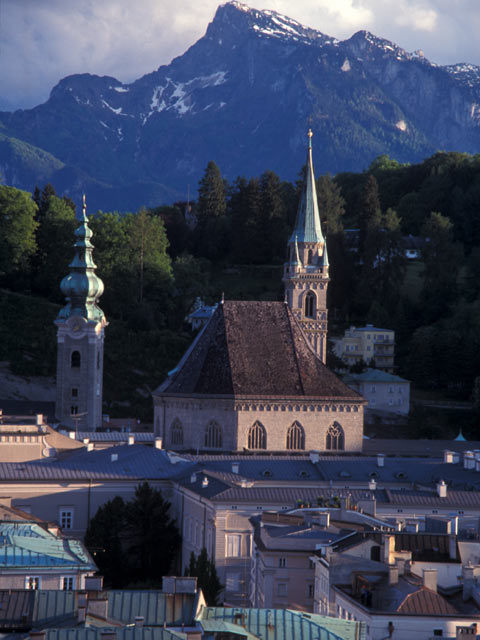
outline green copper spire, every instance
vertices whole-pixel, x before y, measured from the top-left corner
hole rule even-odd
[[[58,320],[66,320],[72,316],[80,316],[90,321],[101,322],[104,318],[103,311],[96,305],[104,290],[104,286],[102,281],[95,273],[96,266],[92,257],[93,246],[90,241],[93,234],[88,225],[88,220],[86,214],[85,194],[83,198],[82,216],[80,224],[75,232],[76,241],[74,245],[75,255],[69,266],[71,271],[61,282],[60,287],[68,303],[61,309],[57,317]]]
[[[295,227],[289,242],[294,242],[296,237],[300,242],[324,243],[324,239],[322,234],[320,220],[312,158],[312,143],[311,141],[313,134],[310,128],[308,134],[309,141],[308,146],[306,173],[296,219]]]

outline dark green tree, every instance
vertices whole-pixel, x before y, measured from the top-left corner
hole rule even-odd
[[[214,161],[210,161],[206,167],[204,175],[199,184],[198,197],[195,211],[197,219],[197,223],[194,234],[195,250],[196,254],[212,260],[216,260],[224,256],[225,250],[226,212],[227,205],[226,196],[226,186],[222,178],[220,170]]]
[[[121,497],[117,496],[100,507],[90,522],[85,535],[85,544],[94,558],[100,572],[104,577],[105,583],[113,588],[119,588],[129,581],[129,558],[125,558],[125,528],[127,523],[125,502]]]
[[[0,186],[0,277],[10,276],[16,272],[29,270],[30,261],[36,249],[35,231],[37,226],[35,219],[37,208],[27,192],[6,186]]]
[[[180,533],[169,513],[171,504],[164,499],[160,491],[153,488],[145,482],[136,488],[134,499],[127,503],[126,516],[125,539],[127,552],[132,569],[132,579],[136,582],[141,582],[159,578],[169,573],[175,561],[181,542]]]
[[[197,584],[202,591],[206,600],[207,606],[219,606],[219,598],[224,588],[218,577],[215,565],[213,561],[209,559],[207,551],[204,546],[197,558],[192,551],[190,558],[189,566],[186,572],[186,576],[194,576],[198,578]]]

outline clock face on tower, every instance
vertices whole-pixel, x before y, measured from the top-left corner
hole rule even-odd
[[[85,332],[86,326],[86,320],[79,316],[74,316],[69,318],[67,322],[67,326],[73,338],[79,338],[83,336]]]

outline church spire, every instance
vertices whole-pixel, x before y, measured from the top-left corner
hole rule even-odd
[[[294,242],[296,237],[298,242],[303,242],[324,243],[324,240],[321,228],[320,219],[313,166],[312,155],[312,132],[309,128],[308,135],[308,146],[306,172],[297,213],[295,226],[289,242]]]
[[[104,318],[103,311],[96,305],[104,289],[103,281],[95,274],[96,265],[93,260],[92,253],[94,248],[90,241],[93,234],[88,225],[88,219],[86,215],[86,202],[84,194],[80,224],[75,232],[74,257],[69,266],[71,271],[61,282],[60,287],[68,303],[61,309],[58,315],[58,320],[65,320],[72,316],[81,316],[87,320],[101,322]]]

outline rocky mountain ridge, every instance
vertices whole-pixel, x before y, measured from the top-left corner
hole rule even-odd
[[[442,67],[428,61],[421,52],[409,53],[390,42],[363,30],[342,42],[273,11],[258,11],[236,1],[220,5],[204,36],[178,58],[128,85],[114,78],[83,74],[66,77],[52,89],[49,101],[32,109],[0,114],[0,181],[31,191],[36,183],[52,182],[58,191],[77,199],[84,190],[89,194],[89,209],[137,210],[141,205],[157,205],[185,197],[188,187],[193,194],[207,162],[213,158],[229,181],[240,175],[259,175],[268,168],[286,179],[295,179],[304,161],[306,127],[311,126],[315,133],[315,164],[317,172],[361,171],[376,157],[384,152],[402,162],[417,161],[441,149],[476,153],[480,148],[480,67],[463,63]]]

